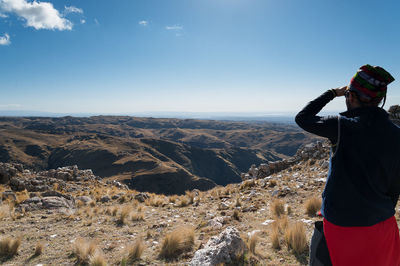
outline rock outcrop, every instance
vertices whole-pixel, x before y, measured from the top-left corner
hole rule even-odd
[[[246,249],[246,244],[241,238],[237,229],[233,227],[227,227],[219,236],[215,236],[210,239],[204,247],[196,252],[189,265],[194,266],[207,266],[233,263],[241,257],[244,253]]]
[[[55,209],[70,210],[75,208],[75,201],[73,197],[68,195],[63,194],[55,191],[49,191],[41,194],[41,197],[36,196],[28,199],[24,201],[19,204],[18,209],[20,210],[24,209],[26,211],[30,211],[42,209]]]
[[[21,164],[2,163],[0,161],[0,184],[7,184],[10,180],[10,179],[18,174],[23,172],[23,168]]]
[[[390,107],[388,111],[390,119],[396,124],[400,126],[400,105],[394,105]]]
[[[18,175],[13,175],[9,180],[9,185],[13,191],[22,191],[26,189],[29,192],[41,192],[51,190],[56,183],[59,188],[71,192],[77,189],[76,183],[77,184],[91,180],[96,180],[97,178],[90,169],[84,170],[79,170],[77,166],[67,166],[61,168],[43,171],[36,173],[26,170]],[[9,170],[14,168],[11,164]]]
[[[317,160],[319,159],[326,158],[328,154],[330,146],[328,142],[322,143],[321,141],[317,141],[317,142],[304,145],[299,148],[294,156],[290,158],[279,161],[265,163],[261,164],[257,167],[253,164],[247,173],[241,173],[242,180],[253,179],[259,179],[264,178],[274,173],[280,172],[301,161],[305,161],[311,159]]]

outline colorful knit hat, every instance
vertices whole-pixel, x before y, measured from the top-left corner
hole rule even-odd
[[[382,68],[378,66],[372,66],[367,64],[361,67],[351,80],[348,90],[357,92],[359,99],[363,102],[379,103],[386,95],[387,89],[388,84],[394,81],[394,78],[387,71]]]

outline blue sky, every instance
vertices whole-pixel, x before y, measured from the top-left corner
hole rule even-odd
[[[100,113],[175,112],[250,112],[266,113],[298,111],[309,101],[327,89],[347,84],[360,66],[364,64],[380,65],[389,71],[397,80],[389,86],[386,107],[400,103],[400,33],[400,1],[246,0],[124,0],[114,1],[92,0],[64,0],[34,2],[26,0],[0,0],[0,110],[30,110],[63,113]],[[340,98],[329,104],[326,110],[345,110],[344,99]]]

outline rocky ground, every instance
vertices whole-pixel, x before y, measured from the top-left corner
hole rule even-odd
[[[195,190],[182,195],[165,196],[134,191],[119,183],[110,181],[105,182],[98,178],[89,170],[80,170],[76,167],[65,167],[54,170],[39,172],[24,170],[21,164],[0,164],[0,171],[2,203],[0,207],[0,261],[5,265],[195,265],[308,265],[308,247],[313,228],[313,222],[320,219],[315,214],[328,172],[328,144],[307,145],[297,155],[304,158],[297,161],[290,160],[280,169],[268,166],[268,174],[264,166],[252,167],[243,182],[213,189],[205,192]],[[290,238],[294,233],[299,237],[294,243]],[[11,247],[13,242],[21,245],[14,244],[15,253]]]

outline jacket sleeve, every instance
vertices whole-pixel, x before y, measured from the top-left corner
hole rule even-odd
[[[336,144],[338,136],[338,116],[332,116],[322,117],[317,115],[322,109],[328,103],[335,98],[334,92],[328,90],[317,98],[307,104],[296,116],[295,120],[298,125],[303,129],[308,132],[324,137],[328,138],[332,144]]]

